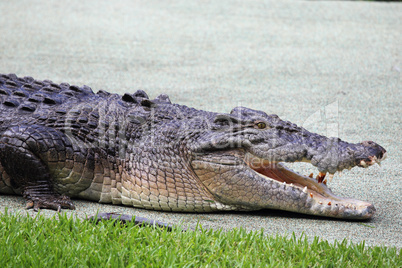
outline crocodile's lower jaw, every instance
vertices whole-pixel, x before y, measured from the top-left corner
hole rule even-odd
[[[308,214],[315,215],[339,218],[352,219],[368,219],[372,217],[376,210],[371,203],[350,198],[345,198],[337,196],[327,187],[326,183],[320,182],[316,179],[298,174],[281,163],[273,163],[248,154],[246,158],[246,162],[252,170],[254,170],[260,177],[283,184],[284,189],[294,188],[307,194],[307,201],[305,205],[305,209],[300,210],[300,206],[297,210],[282,208],[280,209]]]

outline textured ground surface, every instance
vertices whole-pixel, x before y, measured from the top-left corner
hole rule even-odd
[[[317,132],[355,142],[371,139],[384,146],[388,151],[389,158],[383,162],[382,168],[354,169],[334,178],[330,186],[336,193],[373,202],[378,210],[373,220],[363,223],[307,217],[295,214],[266,211],[251,213],[191,214],[163,213],[77,201],[75,214],[82,216],[99,211],[113,211],[153,218],[173,224],[179,222],[195,225],[198,220],[206,227],[222,228],[243,227],[250,229],[264,228],[268,233],[317,235],[330,241],[348,238],[355,242],[365,240],[368,245],[385,245],[402,247],[401,176],[402,172],[401,119],[402,23],[402,5],[398,3],[315,1],[115,1],[16,1],[0,1],[0,73],[12,73],[80,85],[87,84],[93,88],[122,93],[144,88],[152,98],[161,93],[168,93],[172,101],[197,108],[225,112],[236,106],[241,105],[272,113]],[[21,197],[0,196],[1,212],[7,206],[14,211],[23,211],[24,202]],[[53,211],[45,211],[49,215],[55,215]]]

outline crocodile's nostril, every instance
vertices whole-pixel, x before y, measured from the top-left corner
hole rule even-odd
[[[364,141],[360,143],[365,146],[370,147],[371,151],[372,152],[374,156],[376,156],[378,160],[384,160],[386,156],[386,151],[383,147],[376,143],[372,141]],[[371,150],[375,149],[374,150],[374,151]]]
[[[377,158],[380,160],[384,160],[386,157],[386,150],[384,148],[377,144],[377,146],[379,150]]]

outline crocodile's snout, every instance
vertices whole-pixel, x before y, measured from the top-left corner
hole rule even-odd
[[[365,147],[367,151],[367,155],[360,157],[356,159],[356,163],[359,167],[363,167],[365,168],[370,166],[376,163],[380,165],[380,162],[384,160],[387,156],[386,150],[383,147],[376,143],[372,141],[362,141],[364,142],[359,143]]]

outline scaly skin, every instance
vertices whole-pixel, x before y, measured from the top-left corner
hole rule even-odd
[[[96,94],[87,86],[79,87],[62,84],[58,85],[48,81],[37,81],[29,77],[19,78],[14,75],[0,75],[0,194],[21,194],[25,196],[28,208],[75,209],[70,198],[81,198],[106,203],[120,204],[149,209],[171,211],[204,212],[220,210],[254,210],[272,208],[308,214],[340,218],[364,219],[372,217],[375,210],[372,204],[362,201],[335,196],[327,187],[325,175],[356,166],[366,167],[385,159],[386,149],[371,141],[354,144],[312,133],[289,122],[283,121],[274,115],[238,106],[229,115],[197,110],[171,103],[166,94],[152,100],[142,91],[122,96],[101,91]],[[317,167],[320,172],[316,179],[296,174],[280,162],[306,161]]]

